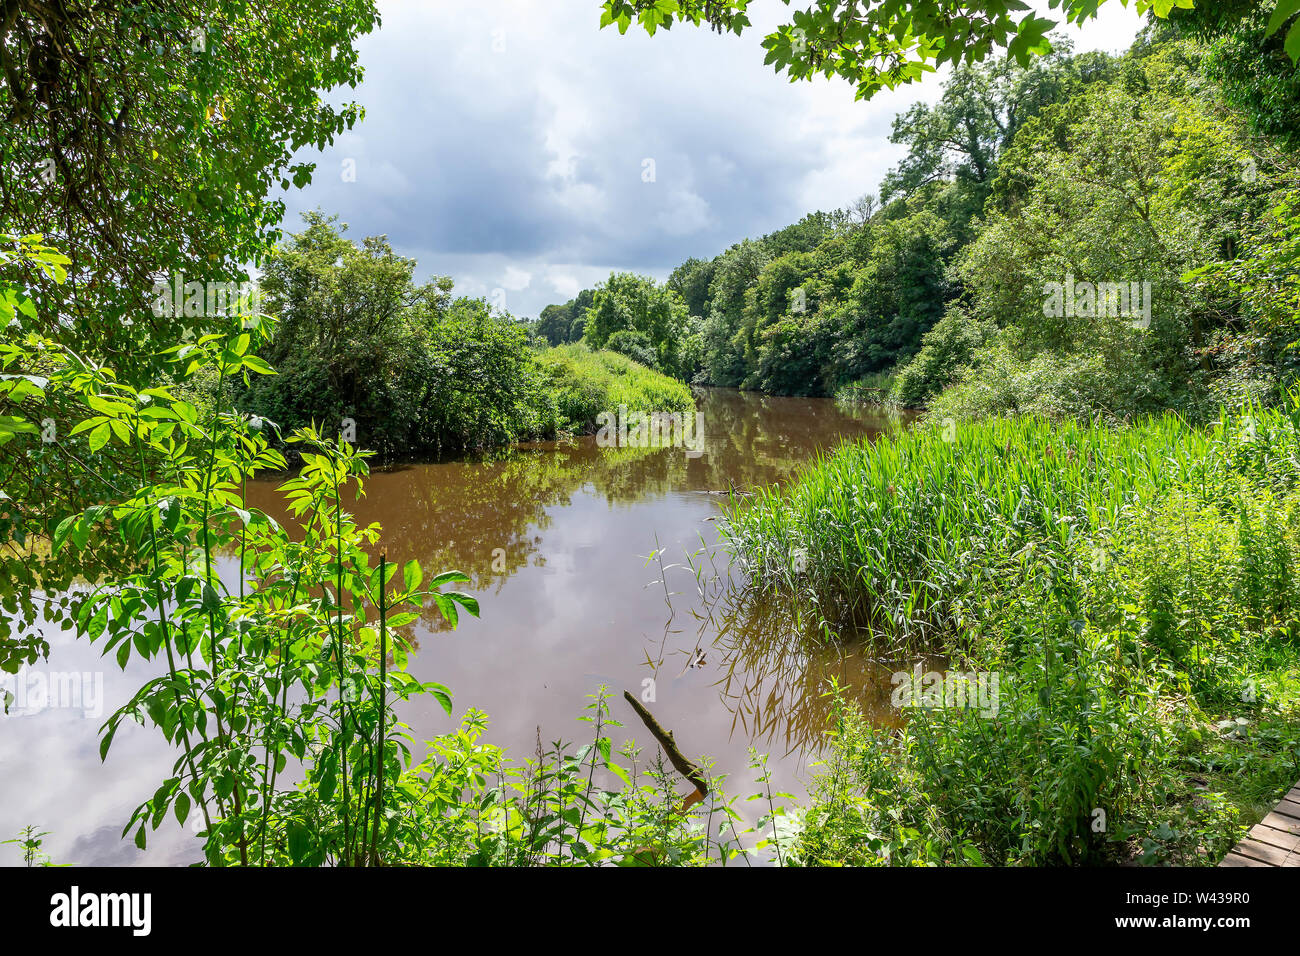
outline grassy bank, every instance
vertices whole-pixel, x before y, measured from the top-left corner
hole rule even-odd
[[[1300,407],[1293,401],[1285,411],[1256,411],[1199,431],[1171,415],[1117,429],[1023,418],[928,426],[874,444],[849,446],[810,467],[790,489],[768,491],[730,514],[725,535],[750,564],[753,587],[787,594],[817,616],[829,636],[857,632],[904,653],[941,652],[954,670],[999,677],[995,715],[945,702],[916,709],[901,736],[874,731],[846,708],[836,730],[836,754],[806,819],[801,858],[808,862],[904,861],[1022,863],[1213,861],[1300,775],[1300,590],[1294,573],[1300,552]]]
[[[898,404],[893,398],[894,384],[896,377],[894,372],[881,372],[869,375],[839,388],[835,393],[835,399],[841,402],[867,404]]]
[[[547,349],[537,354],[542,389],[554,399],[561,427],[575,432],[594,433],[597,428],[597,415],[603,412],[615,413],[623,405],[630,411],[694,413],[695,407],[690,390],[685,384],[613,352],[602,350],[593,350],[578,342]]]

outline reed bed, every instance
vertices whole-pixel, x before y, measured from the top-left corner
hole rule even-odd
[[[722,532],[729,545],[746,563],[753,587],[790,593],[817,613],[827,634],[857,628],[909,647],[961,639],[968,609],[989,598],[1030,549],[1051,542],[1078,559],[1102,562],[1127,523],[1178,491],[1213,507],[1231,509],[1244,488],[1265,485],[1284,492],[1300,473],[1297,445],[1300,411],[1294,402],[1287,409],[1255,409],[1241,417],[1222,415],[1215,427],[1197,430],[1172,414],[1120,428],[1026,417],[969,423],[931,422],[874,442],[849,444],[809,464],[788,487],[769,487],[730,509]]]

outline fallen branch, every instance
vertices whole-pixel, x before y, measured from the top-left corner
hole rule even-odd
[[[687,809],[708,795],[709,788],[705,778],[698,766],[684,756],[676,744],[672,733],[662,727],[636,697],[625,690],[624,696],[662,747],[670,762],[681,775],[695,786],[698,794],[687,797],[682,809]]]

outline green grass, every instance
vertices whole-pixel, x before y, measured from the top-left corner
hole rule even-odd
[[[689,388],[685,384],[637,363],[617,353],[602,350],[594,351],[582,343],[577,343],[547,349],[537,354],[545,389],[556,399],[559,414],[569,429],[576,432],[593,433],[597,428],[597,416],[602,412],[616,413],[622,404],[630,411],[695,413],[695,404]]]
[[[878,443],[847,446],[809,467],[791,487],[766,491],[730,512],[724,534],[749,567],[752,589],[783,594],[820,622],[828,638],[862,637],[899,654],[940,653],[956,668],[1000,674],[1000,706],[996,717],[954,707],[915,710],[899,738],[842,720],[835,782],[808,813],[804,860],[836,863],[836,849],[868,842],[904,862],[1054,863],[1138,861],[1195,863],[1215,860],[1300,774],[1300,486],[1300,404],[1219,421],[1215,427],[1195,430],[1171,414],[1119,429],[1025,418],[932,423]]]

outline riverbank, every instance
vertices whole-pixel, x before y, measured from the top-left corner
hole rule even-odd
[[[1300,774],[1300,592],[1295,571],[1300,554],[1299,404],[1259,411],[1195,430],[1171,415],[1116,429],[1024,418],[933,424],[869,445],[851,445],[810,467],[789,487],[762,493],[729,513],[723,535],[750,564],[755,592],[784,595],[831,632],[914,653],[939,652],[962,674],[999,678],[995,715],[945,699],[922,699],[901,734],[881,733],[844,710],[837,725],[837,772],[826,778],[804,835],[807,857],[825,862],[894,862],[1081,863],[1215,862]]]

